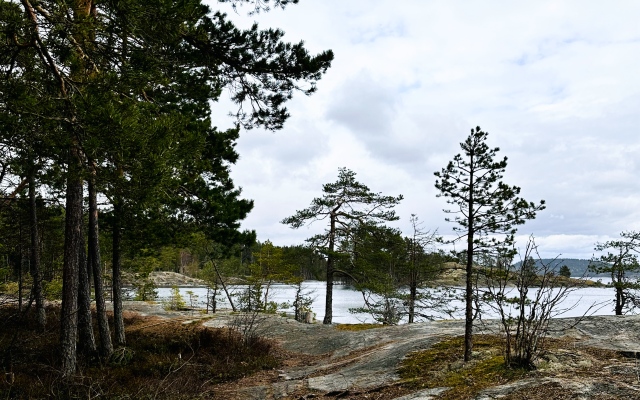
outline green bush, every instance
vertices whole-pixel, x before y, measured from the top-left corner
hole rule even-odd
[[[51,281],[43,281],[44,295],[47,300],[58,300],[62,299],[63,285],[62,279],[55,279]]]
[[[178,286],[171,286],[171,294],[167,300],[163,301],[163,305],[166,310],[172,310],[174,311],[183,309],[186,307],[186,303],[184,299],[180,293]]]
[[[2,283],[0,286],[0,292],[4,294],[17,296],[19,289],[18,284],[17,282],[9,281],[11,282]]]
[[[138,273],[140,274],[135,274],[135,278],[132,284],[135,290],[136,296],[135,294],[134,300],[141,301],[152,301],[157,299],[158,295],[157,291],[157,287],[153,281],[148,278],[149,274]]]
[[[263,304],[262,286],[261,282],[257,282],[245,288],[245,289],[236,294],[237,298],[238,307],[242,312],[264,311],[266,307],[264,303]]]

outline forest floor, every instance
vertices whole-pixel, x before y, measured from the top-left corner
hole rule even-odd
[[[637,358],[640,354],[640,316],[601,316],[552,320],[551,337],[544,341],[545,351],[538,360],[534,371],[508,370],[502,367],[502,341],[496,321],[486,321],[475,328],[478,333],[472,362],[461,363],[463,321],[438,321],[373,329],[351,330],[349,326],[312,324],[303,324],[291,319],[275,315],[251,315],[224,312],[204,316],[192,312],[191,317],[203,320],[203,325],[209,327],[240,327],[249,333],[275,341],[283,357],[278,367],[247,376],[237,381],[217,385],[215,399],[291,399],[334,398],[396,400],[437,399],[599,399],[640,398],[640,366]],[[167,316],[166,311],[157,309],[154,304],[128,304],[129,309],[148,315]],[[181,319],[190,314],[182,312]]]

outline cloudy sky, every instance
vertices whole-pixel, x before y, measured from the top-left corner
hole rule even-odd
[[[434,172],[441,170],[456,153],[472,127],[479,126],[489,133],[489,145],[510,159],[504,182],[522,187],[522,196],[529,201],[546,200],[548,208],[518,230],[525,237],[534,233],[543,256],[590,258],[594,243],[616,237],[621,231],[640,228],[640,1],[538,1],[534,2],[488,1],[463,2],[415,0],[301,0],[299,5],[248,17],[244,8],[237,13],[223,7],[239,26],[248,27],[254,20],[262,27],[278,27],[286,31],[285,40],[296,42],[303,40],[312,54],[332,48],[336,60],[311,97],[297,95],[288,107],[292,116],[282,131],[274,133],[257,130],[243,132],[237,147],[241,158],[233,170],[234,179],[247,198],[255,199],[255,208],[242,226],[257,231],[259,240],[268,240],[280,245],[298,244],[325,227],[320,222],[294,231],[278,222],[310,204],[311,199],[321,195],[322,184],[336,181],[339,167],[348,167],[373,191],[406,197],[396,211],[402,219],[394,225],[409,233],[409,216],[415,212],[428,228],[450,236],[453,225],[444,221],[445,201],[436,197]],[[226,110],[224,100],[213,111],[223,121]]]

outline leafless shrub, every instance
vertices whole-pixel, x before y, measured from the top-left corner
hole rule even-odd
[[[525,248],[523,256],[519,263],[512,263],[512,258],[488,257],[489,262],[482,266],[482,273],[486,279],[486,287],[478,289],[477,297],[482,304],[498,314],[501,327],[505,335],[504,355],[506,364],[511,367],[535,368],[535,361],[544,348],[544,341],[547,336],[551,319],[559,316],[576,307],[577,304],[565,304],[568,295],[582,286],[579,281],[566,278],[558,274],[561,263],[556,258],[551,262],[544,262],[540,257],[533,236],[531,236]],[[594,304],[585,313],[590,311]]]
[[[266,332],[267,327],[265,322],[268,317],[263,313],[256,310],[251,311],[235,313],[230,322],[230,331],[239,333],[242,337],[243,343],[246,345],[250,345],[259,340]]]

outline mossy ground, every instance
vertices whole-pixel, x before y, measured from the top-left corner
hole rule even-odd
[[[467,399],[472,398],[483,389],[523,378],[529,372],[521,369],[512,369],[505,367],[502,350],[503,342],[500,337],[489,335],[475,335],[474,340],[474,355],[472,361],[465,363],[461,362],[464,349],[464,337],[457,337],[445,340],[436,344],[430,349],[410,354],[399,369],[399,376],[410,386],[416,388],[430,388],[445,387],[452,388],[441,394],[441,399]]]
[[[545,339],[545,352],[537,362],[537,370],[530,370],[505,367],[503,355],[504,338],[496,335],[475,335],[473,357],[469,363],[462,363],[464,343],[464,337],[456,337],[444,340],[425,350],[409,354],[398,370],[403,387],[412,389],[435,388],[449,388],[436,398],[450,400],[474,399],[481,391],[532,377],[533,382],[522,388],[517,388],[502,395],[505,400],[544,400],[574,398],[574,389],[587,384],[595,387],[593,396],[584,398],[612,399],[617,398],[630,398],[624,388],[635,387],[638,383],[639,369],[634,361],[627,358],[624,353],[609,350],[580,346],[576,338]],[[566,380],[576,383],[563,386],[556,381],[544,381],[548,378]]]

